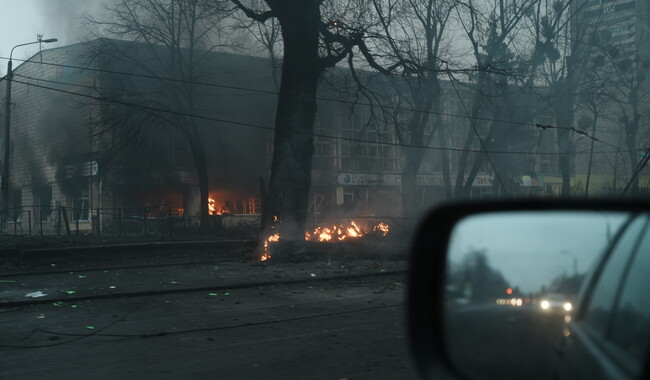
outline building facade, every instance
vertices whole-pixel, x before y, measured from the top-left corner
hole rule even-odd
[[[209,204],[212,214],[258,215],[263,184],[268,183],[277,97],[269,61],[261,58],[214,52],[206,55],[192,84],[196,102],[190,115],[168,95],[182,90],[188,81],[171,80],[152,66],[148,69],[110,54],[110,47],[144,62],[150,59],[139,44],[114,40],[98,40],[43,51],[15,68],[13,91],[10,192],[12,221],[7,227],[8,232],[61,233],[62,225],[88,230],[113,226],[117,217],[149,218],[172,217],[197,222],[200,211],[199,183],[194,158],[179,120],[195,119],[200,128],[210,181]],[[309,220],[313,225],[353,218],[378,219],[403,217],[401,174],[406,156],[397,136],[396,123],[380,115],[377,107],[357,98],[354,88],[335,84],[349,83],[346,70],[333,70],[320,86],[314,143],[315,147],[309,203]],[[460,156],[466,152],[470,166],[482,152],[477,138],[468,148],[464,145],[469,133],[486,125],[473,125],[465,102],[473,96],[469,85],[459,89],[443,81],[441,109],[430,111],[439,116],[446,134],[434,133],[427,144],[416,182],[417,205],[423,210],[446,199],[440,156],[441,149],[449,153],[451,184],[455,183]],[[548,108],[529,106],[528,122],[516,124],[523,137],[525,144],[515,141],[496,147],[490,158],[504,169],[522,196],[553,196],[559,192],[556,146],[553,132],[534,125],[550,125],[554,119]],[[470,198],[494,197],[500,192],[488,160],[477,166],[469,194]],[[378,80],[374,89],[389,98],[400,95]],[[407,108],[399,116],[407,120],[412,111]],[[435,117],[429,118],[432,131]],[[0,81],[0,91],[4,91],[4,81]]]

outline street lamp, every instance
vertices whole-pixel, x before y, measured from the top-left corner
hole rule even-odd
[[[18,47],[34,44],[58,42],[58,39],[52,38],[43,40],[40,36],[36,41],[16,45],[11,49],[10,56],[7,66],[6,83],[5,112],[5,130],[4,151],[4,155],[0,197],[2,200],[2,213],[1,217],[2,221],[2,227],[4,228],[7,218],[9,207],[9,177],[10,171],[9,167],[10,153],[10,126],[11,118],[10,114],[11,108],[11,86],[13,74],[12,69],[12,57],[14,49]]]

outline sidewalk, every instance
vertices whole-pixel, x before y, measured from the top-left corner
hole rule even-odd
[[[74,307],[78,303],[94,299],[142,296],[186,292],[198,292],[203,291],[210,296],[227,296],[230,289],[237,289],[282,283],[294,283],[308,281],[316,281],[341,277],[387,275],[403,272],[407,269],[407,263],[402,261],[389,261],[381,263],[369,260],[356,260],[348,263],[338,262],[285,263],[237,262],[222,262],[211,264],[186,264],[118,269],[74,271],[63,273],[28,274],[6,275],[0,276],[0,307],[13,307],[41,303],[51,303],[57,306]]]

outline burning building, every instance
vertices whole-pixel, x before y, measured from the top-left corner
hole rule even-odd
[[[208,177],[210,214],[260,214],[260,182],[268,176],[275,97],[229,88],[235,86],[269,90],[272,83],[261,59],[222,53],[210,54],[198,69],[203,86],[196,86],[192,111],[178,106],[173,95],[186,83],[169,81],[163,70],[144,70],[143,66],[116,58],[123,53],[137,60],[153,59],[136,43],[103,39],[42,51],[15,68],[12,89],[14,107],[12,111],[11,218],[21,229],[48,232],[64,218],[67,224],[74,223],[82,230],[101,224],[109,226],[116,215],[149,218],[173,215],[198,222],[201,206],[201,186],[197,168],[196,141],[203,152],[204,169]],[[191,141],[185,128],[189,119],[199,137]],[[247,123],[264,129],[253,130],[240,127]],[[242,124],[236,125],[226,122],[234,116]]]

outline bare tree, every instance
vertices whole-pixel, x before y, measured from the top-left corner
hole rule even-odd
[[[591,74],[585,75],[578,85],[578,89],[576,111],[582,113],[577,123],[580,130],[586,131],[591,138],[589,142],[590,145],[587,166],[587,175],[585,183],[584,196],[588,198],[592,174],[596,157],[595,145],[598,140],[599,127],[602,123],[602,119],[609,114],[609,102],[607,98],[607,91],[605,88],[605,81],[594,62],[586,62],[586,72]]]
[[[148,92],[130,93],[131,101],[172,111],[163,117],[161,121],[179,130],[186,139],[192,155],[199,184],[200,198],[200,216],[201,226],[207,226],[209,215],[208,203],[209,181],[203,135],[199,120],[188,115],[195,114],[197,94],[196,83],[209,53],[221,44],[219,24],[228,13],[219,2],[204,0],[122,0],[112,5],[106,5],[107,16],[103,18],[87,17],[88,25],[96,36],[117,38],[138,43],[138,48],[109,39],[100,39],[98,43],[90,45],[95,49],[92,53],[99,59],[108,59],[115,64],[124,63],[136,71],[161,79],[147,84]]]
[[[236,20],[235,29],[240,29],[242,28],[248,32],[247,34],[253,38],[255,43],[260,46],[267,55],[270,61],[271,74],[276,91],[279,89],[280,74],[281,66],[281,60],[283,55],[282,42],[282,34],[280,25],[278,19],[274,18],[270,18],[264,22],[258,22],[238,13],[234,13],[234,19]],[[252,6],[258,9],[262,7],[262,0],[257,0]]]
[[[567,197],[571,195],[571,171],[575,153],[575,144],[571,135],[571,128],[573,127],[580,72],[582,68],[579,64],[581,56],[585,56],[589,52],[584,43],[586,29],[583,21],[576,16],[579,11],[576,7],[576,2],[572,0],[553,1],[549,0],[541,0],[534,15],[535,35],[535,59],[541,61],[540,70],[540,77],[549,90],[548,98],[554,110],[556,123],[556,139],[558,154],[558,167],[562,180],[561,196]]]
[[[457,4],[455,0],[410,0],[406,1],[388,0],[373,0],[372,4],[378,21],[378,30],[374,39],[374,51],[381,55],[386,66],[390,65],[395,68],[391,75],[395,77],[392,82],[399,103],[404,102],[413,110],[406,112],[394,104],[388,108],[393,110],[391,120],[405,160],[402,170],[402,208],[405,215],[413,216],[418,213],[417,194],[417,176],[427,147],[436,131],[443,146],[446,141],[443,126],[441,108],[442,92],[441,81],[449,40],[446,31],[453,11]],[[442,162],[444,187],[447,197],[451,197],[448,151],[441,149],[439,158]],[[401,123],[401,114],[405,114],[406,123]]]
[[[638,140],[641,130],[649,125],[647,119],[649,115],[647,110],[650,103],[650,95],[648,79],[648,72],[650,68],[650,60],[642,59],[637,52],[630,54],[622,51],[610,43],[611,35],[606,34],[601,39],[601,43],[596,60],[601,63],[600,70],[606,72],[609,79],[605,85],[606,89],[605,95],[611,102],[618,115],[616,122],[621,127],[627,152],[628,166],[630,181],[629,191],[632,196],[639,195],[639,180],[637,171],[639,164],[639,151]]]
[[[516,183],[516,179],[508,169],[502,174],[494,158],[488,151],[515,140],[504,141],[513,131],[508,121],[522,122],[531,118],[532,114],[527,114],[523,105],[513,103],[519,96],[511,85],[527,88],[532,85],[531,75],[535,70],[535,66],[526,61],[521,54],[515,54],[514,49],[526,44],[521,32],[524,28],[524,22],[538,0],[525,0],[518,2],[509,2],[501,0],[492,0],[479,4],[475,1],[471,0],[458,8],[458,19],[470,45],[477,72],[468,77],[474,96],[469,106],[465,104],[460,94],[461,103],[470,122],[458,162],[454,192],[455,197],[468,197],[477,174],[487,160],[494,172],[497,187],[508,193]],[[472,162],[470,158],[472,145],[477,141],[481,151]],[[480,117],[486,113],[498,121],[488,122]]]
[[[273,155],[270,182],[263,201],[262,220],[262,237],[268,236],[272,224],[278,219],[278,229],[283,239],[302,240],[304,236],[314,148],[313,135],[314,122],[317,108],[316,97],[318,82],[324,72],[346,58],[351,62],[358,51],[373,67],[378,65],[365,42],[366,30],[364,1],[354,0],[341,2],[330,0],[265,0],[263,7],[256,7],[257,3],[231,0],[247,17],[263,23],[274,17],[278,20],[282,33],[283,51],[282,72],[276,113]]]

